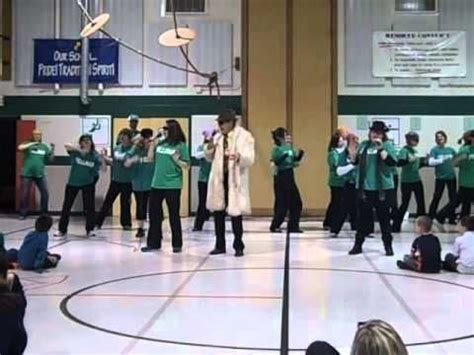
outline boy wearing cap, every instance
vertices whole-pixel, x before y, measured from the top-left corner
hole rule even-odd
[[[395,149],[392,143],[388,140],[387,133],[389,130],[383,121],[374,121],[369,132],[369,139],[361,143],[354,159],[354,163],[358,165],[357,178],[359,221],[354,245],[349,254],[354,255],[362,253],[362,246],[366,237],[370,234],[373,221],[372,220],[373,209],[375,208],[382,233],[382,238],[387,256],[393,255],[389,208],[390,208],[391,195],[394,190],[393,170],[392,167],[396,165],[397,159]]]
[[[236,113],[232,110],[226,110],[220,114],[217,120],[220,132],[216,134],[210,142],[206,144],[204,151],[206,159],[212,163],[208,189],[207,208],[214,213],[216,236],[216,246],[209,254],[214,255],[226,253],[225,226],[225,214],[231,215],[232,228],[234,235],[234,242],[235,256],[240,257],[244,255],[243,251],[245,246],[242,240],[243,232],[243,226],[242,215],[251,213],[249,186],[249,168],[253,165],[255,157],[255,142],[251,134],[243,128],[237,125]]]
[[[417,154],[416,147],[419,142],[419,135],[415,132],[408,132],[405,136],[406,144],[400,151],[398,155],[398,164],[401,168],[401,182],[402,202],[393,225],[393,232],[400,232],[404,216],[408,208],[412,193],[414,193],[417,206],[417,217],[420,216],[425,215],[425,205],[423,184],[418,170],[423,166],[424,162]]]

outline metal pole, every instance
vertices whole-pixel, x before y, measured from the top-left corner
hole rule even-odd
[[[83,36],[81,44],[81,76],[80,95],[81,103],[84,105],[89,105],[90,103],[88,92],[89,90],[89,39]],[[81,17],[81,24],[83,28],[88,23],[89,19],[86,11],[83,11],[83,15]],[[85,10],[88,8],[88,0],[83,0],[84,2],[82,3],[78,0],[78,4]]]

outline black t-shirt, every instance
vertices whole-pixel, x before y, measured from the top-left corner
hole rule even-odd
[[[438,237],[432,234],[418,236],[413,243],[412,250],[418,263],[418,270],[422,272],[431,273],[436,273],[440,271],[441,267],[441,246]]]

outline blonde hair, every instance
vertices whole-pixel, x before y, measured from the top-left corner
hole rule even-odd
[[[380,320],[371,320],[359,327],[354,338],[351,351],[351,355],[408,355],[408,352],[400,336],[390,324]]]

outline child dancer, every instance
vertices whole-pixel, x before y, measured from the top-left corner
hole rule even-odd
[[[211,167],[211,163],[206,160],[204,154],[204,145],[208,144],[212,139],[215,134],[215,131],[204,131],[203,134],[204,140],[203,144],[198,147],[197,155],[196,157],[199,161],[199,167],[198,190],[199,200],[198,207],[193,229],[194,232],[198,231],[202,231],[205,221],[209,220],[210,216],[210,211],[206,209],[207,196],[208,184]]]

